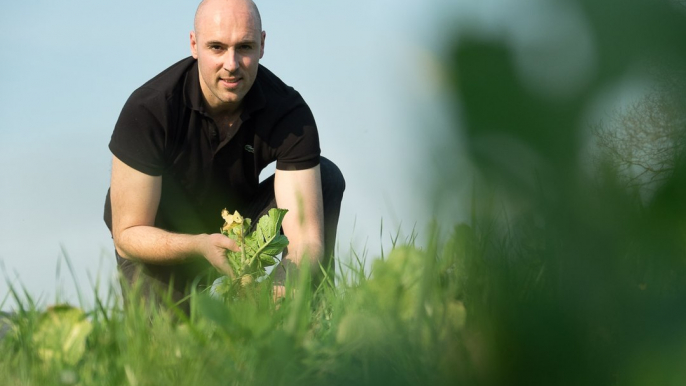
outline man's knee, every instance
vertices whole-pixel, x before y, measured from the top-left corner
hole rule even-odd
[[[322,179],[322,184],[323,194],[332,198],[342,199],[343,193],[346,187],[345,180],[341,171],[332,161],[324,157],[320,157],[320,167]]]

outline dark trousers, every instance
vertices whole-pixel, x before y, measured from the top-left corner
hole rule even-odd
[[[174,266],[143,264],[121,258],[115,251],[118,265],[123,277],[122,288],[125,304],[133,300],[131,291],[135,291],[136,296],[147,300],[154,298],[157,303],[164,304],[165,300],[177,303],[184,312],[189,313],[189,305],[186,299],[190,292],[190,288],[197,285],[209,284],[216,275],[216,271],[203,261],[199,264],[186,264]],[[341,203],[345,186],[345,181],[339,168],[328,159],[321,157],[320,164],[323,199],[324,221],[324,240],[325,254],[321,263],[332,281],[335,270],[334,253],[336,235]],[[254,224],[271,209],[277,207],[274,192],[274,177],[273,175],[260,184],[257,195],[246,205],[238,210],[244,217],[253,219]]]

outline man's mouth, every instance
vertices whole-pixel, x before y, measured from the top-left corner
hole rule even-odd
[[[235,78],[220,78],[220,82],[226,87],[232,88],[230,87],[235,87],[239,84],[238,83],[243,79],[239,77]]]

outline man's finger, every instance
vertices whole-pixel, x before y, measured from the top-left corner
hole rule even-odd
[[[214,241],[215,245],[222,248],[236,252],[240,252],[240,249],[235,241],[221,234],[216,234],[217,236]]]
[[[232,279],[235,279],[235,275],[232,268],[231,267],[228,263],[229,262],[225,262],[220,268],[221,271]]]
[[[224,248],[235,252],[239,252],[241,250],[240,249],[236,242],[228,238],[227,237],[223,245],[221,246],[224,247]]]

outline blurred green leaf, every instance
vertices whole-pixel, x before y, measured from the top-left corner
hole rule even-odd
[[[87,320],[84,312],[77,308],[66,305],[58,305],[50,308],[41,316],[33,336],[33,343],[37,350],[38,355],[45,361],[50,361],[63,362],[72,365],[74,365],[80,361],[84,354],[86,346],[86,341],[93,328],[91,322]]]

